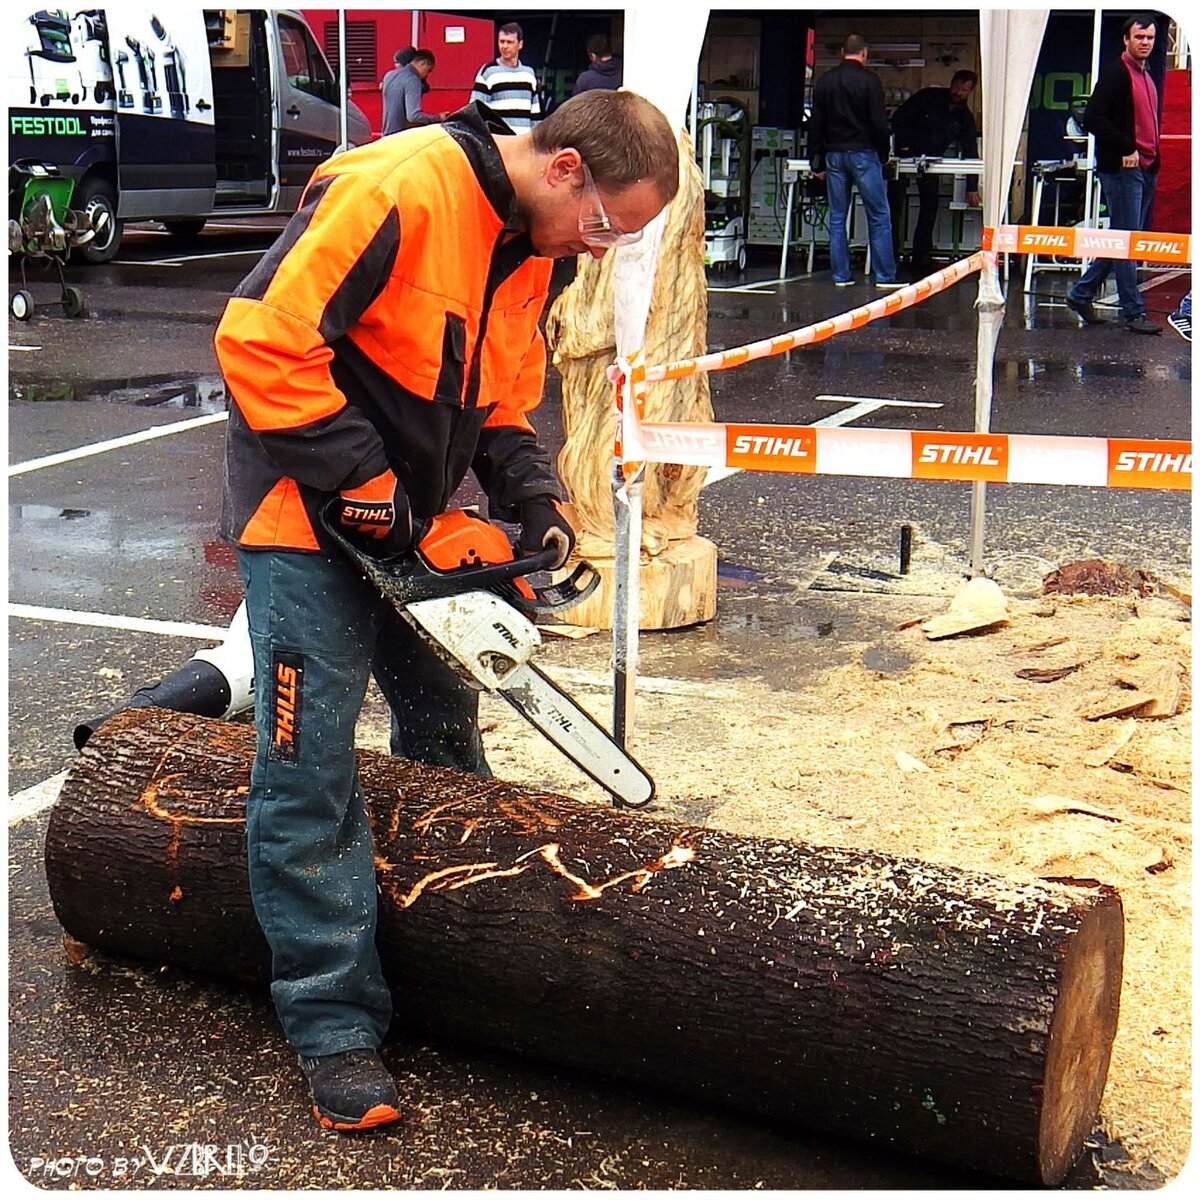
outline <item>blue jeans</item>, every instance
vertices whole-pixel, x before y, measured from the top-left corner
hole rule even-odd
[[[487,775],[477,721],[478,695],[444,665],[399,615],[349,563],[318,554],[239,550],[254,658],[257,746],[247,804],[247,841],[250,888],[255,911],[272,954],[272,997],[288,1042],[299,1055],[315,1056],[380,1045],[392,1016],[392,1002],[376,948],[376,877],[372,837],[358,780],[354,752],[355,726],[372,670],[393,712],[392,752],[422,761]]]
[[[1148,173],[1139,166],[1114,172],[1098,172],[1102,195],[1107,207],[1111,229],[1141,231],[1145,229],[1157,182],[1157,174]],[[1137,286],[1137,268],[1132,260],[1098,259],[1094,260],[1068,293],[1071,299],[1086,302],[1092,302],[1110,273],[1114,273],[1122,319],[1130,319],[1145,315],[1145,306]]]
[[[851,269],[847,228],[852,184],[857,187],[867,215],[869,244],[873,271],[878,282],[895,282],[896,268],[886,184],[878,154],[872,150],[857,151],[829,151],[826,155],[826,182],[829,212],[830,252],[832,276],[837,283],[851,280]]]

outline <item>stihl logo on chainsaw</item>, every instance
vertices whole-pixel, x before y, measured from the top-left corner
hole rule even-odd
[[[515,650],[520,650],[520,642],[516,635],[505,625],[501,621],[493,622],[493,629]]]
[[[278,652],[274,656],[272,676],[274,688],[272,702],[272,739],[268,757],[276,761],[297,762],[301,724],[301,704],[303,673],[303,656]]]

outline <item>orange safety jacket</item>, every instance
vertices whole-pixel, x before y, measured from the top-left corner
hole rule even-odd
[[[527,415],[541,401],[547,351],[537,324],[548,293],[552,260],[535,256],[493,137],[506,132],[480,106],[469,105],[440,125],[416,128],[338,155],[317,169],[295,214],[272,249],[236,289],[214,335],[216,352],[232,400],[227,434],[222,534],[242,547],[328,552],[332,548],[316,514],[330,493],[356,488],[391,468],[406,490],[414,520],[442,512],[468,470],[474,468],[495,519],[518,520],[520,503],[536,496],[562,497],[549,457],[538,445]]]

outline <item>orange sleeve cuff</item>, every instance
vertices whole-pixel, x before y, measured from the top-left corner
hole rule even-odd
[[[389,502],[393,500],[398,479],[389,468],[378,475],[357,487],[341,490],[340,495],[347,499],[368,502]]]

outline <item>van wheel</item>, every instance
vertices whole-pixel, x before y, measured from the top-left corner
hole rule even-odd
[[[199,235],[207,223],[205,219],[196,219],[192,220],[171,220],[162,222],[164,228],[172,235],[183,240],[192,240]]]
[[[28,321],[33,315],[35,308],[34,300],[30,292],[26,290],[18,290],[10,297],[10,312],[15,319],[21,321]]]
[[[78,193],[78,201],[73,205],[86,213],[97,231],[94,237],[81,248],[80,252],[85,261],[95,264],[107,263],[116,256],[121,242],[123,222],[116,217],[116,193],[108,181],[99,177],[93,177],[84,181]]]

